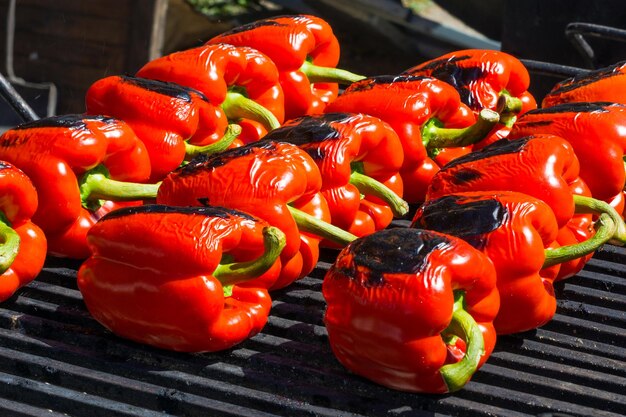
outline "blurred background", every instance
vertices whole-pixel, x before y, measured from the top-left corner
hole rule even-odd
[[[6,23],[0,31],[0,71],[25,98],[39,116],[80,112],[84,111],[84,93],[93,82],[108,75],[133,73],[149,60],[171,52],[197,46],[217,34],[239,25],[274,15],[304,13],[320,16],[331,24],[342,47],[341,67],[364,75],[395,74],[426,60],[450,51],[469,48],[500,49],[521,58],[559,63],[584,68],[602,67],[626,58],[626,48],[621,40],[591,36],[587,39],[594,49],[593,57],[585,57],[564,33],[570,22],[590,22],[622,28],[626,25],[626,11],[621,0],[274,0],[54,0],[0,0],[0,19]],[[558,79],[535,73],[530,91],[540,98]],[[0,102],[0,125],[10,126],[20,122],[5,103]]]

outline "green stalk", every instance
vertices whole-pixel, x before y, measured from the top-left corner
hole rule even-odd
[[[608,242],[615,233],[616,226],[613,220],[609,214],[603,213],[600,216],[596,224],[599,226],[592,238],[580,243],[572,245],[564,246],[554,249],[549,249],[545,251],[546,257],[542,268],[546,268],[572,260],[577,259],[594,252],[605,243]]]
[[[447,335],[456,335],[466,342],[466,351],[463,359],[456,363],[443,366],[439,371],[450,393],[462,388],[476,371],[481,358],[485,352],[483,336],[479,326],[472,316],[465,309],[463,292],[459,291],[455,293],[455,300],[453,313],[451,322],[442,334]]]
[[[224,101],[221,106],[228,118],[232,120],[249,119],[259,122],[269,131],[280,127],[280,123],[271,111],[245,96],[245,91],[241,89],[231,88],[228,92]]]
[[[299,230],[310,233],[343,246],[348,244],[357,238],[356,236],[344,230],[291,206],[287,206],[289,210],[294,218]]]
[[[350,183],[356,187],[361,194],[371,195],[381,199],[387,203],[396,217],[403,217],[409,210],[409,204],[401,198],[392,190],[382,183],[368,176],[355,171],[353,171],[350,177]]]
[[[440,121],[434,118],[430,119],[422,128],[422,140],[426,148],[430,150],[434,149],[450,147],[461,147],[470,145],[476,143],[485,138],[499,121],[499,113],[488,109],[483,109],[480,113],[478,119],[475,124],[465,128],[443,128]]]
[[[315,65],[307,59],[300,68],[300,69],[307,77],[311,83],[331,83],[350,84],[364,79],[365,77],[361,75],[355,74],[346,70],[330,67],[323,67]]]
[[[185,159],[189,160],[198,155],[201,154],[211,155],[226,150],[236,138],[240,135],[242,130],[240,125],[235,124],[229,124],[225,132],[224,136],[217,141],[209,145],[201,146],[193,145],[185,142]]]
[[[80,182],[80,193],[83,206],[89,209],[94,209],[94,204],[98,206],[98,200],[124,201],[130,201],[156,198],[157,192],[161,182],[154,184],[131,183],[113,180],[108,177],[109,173],[102,164],[84,174]]]
[[[4,214],[5,213],[0,213],[0,274],[2,274],[8,270],[17,256],[20,245],[20,237],[16,231],[11,227],[10,223]]]
[[[254,260],[245,262],[230,262],[229,256],[224,256],[222,261],[226,260],[226,263],[221,263],[215,270],[212,275],[218,279],[222,284],[226,291],[231,291],[227,287],[256,278],[269,270],[280,255],[286,244],[286,238],[284,233],[276,227],[268,226],[263,229],[264,243],[265,251],[260,257]]]
[[[522,110],[523,104],[522,100],[516,97],[511,96],[509,92],[504,89],[500,94],[497,105],[496,111],[501,115],[514,114],[518,114]]]
[[[591,197],[587,197],[578,195],[574,195],[574,200],[576,213],[587,213],[600,214],[605,213],[609,215],[616,227],[615,234],[610,238],[610,243],[622,246],[626,244],[626,225],[618,212],[609,204],[601,200],[598,200]]]

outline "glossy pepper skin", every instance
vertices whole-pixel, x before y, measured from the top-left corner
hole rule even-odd
[[[99,80],[90,86],[86,94],[86,109],[89,114],[105,114],[125,121],[146,146],[152,169],[151,181],[158,181],[182,163],[185,158],[185,141],[198,145],[215,142],[223,135],[227,124],[227,120],[220,108],[215,106],[200,92],[180,85],[130,76],[111,76]]]
[[[280,128],[269,133],[266,139],[295,144],[307,152],[313,159],[319,168],[322,176],[321,192],[328,204],[333,224],[360,237],[385,228],[390,224],[394,216],[394,211],[387,202],[380,199],[372,192],[359,187],[358,183],[352,179],[357,175],[362,174],[385,186],[398,196],[402,196],[403,187],[399,172],[403,159],[400,141],[396,133],[389,125],[374,117],[361,114],[337,113],[306,116],[289,121]]]
[[[265,289],[233,284],[230,290],[214,275],[223,257],[248,257],[248,253],[263,254],[263,228],[268,225],[242,212],[214,207],[174,207],[150,205],[114,211],[103,217],[89,232],[88,240],[93,254],[78,270],[78,285],[88,309],[95,319],[119,336],[161,348],[187,352],[217,351],[229,348],[258,333],[265,325],[271,306],[271,299]]]
[[[103,213],[116,206],[108,202],[96,210],[89,210],[83,207],[78,179],[89,170],[102,165],[108,170],[111,178],[122,181],[146,181],[150,175],[150,164],[145,146],[134,134],[127,124],[120,120],[102,116],[90,116],[78,114],[71,114],[41,119],[20,125],[5,132],[0,138],[0,158],[20,168],[31,180],[37,191],[39,204],[32,221],[45,232],[48,242],[48,252],[54,255],[75,258],[85,258],[90,255],[86,242],[86,232]]]
[[[495,343],[496,335],[492,322],[498,311],[499,299],[493,266],[487,257],[460,239],[431,231],[401,228],[383,230],[356,240],[342,250],[324,278],[322,291],[327,304],[325,322],[331,347],[338,360],[351,371],[385,386],[404,391],[435,393],[443,393],[460,389],[464,382],[456,386],[447,385],[442,376],[446,365],[454,364],[457,360],[449,352],[455,348],[449,338],[449,326],[454,317],[453,308],[456,293],[464,292],[464,308],[478,325],[478,339],[484,340],[484,349],[477,355],[467,378],[487,359]]]
[[[411,227],[436,231],[461,238],[486,255],[493,263],[497,277],[497,286],[500,297],[500,308],[494,323],[498,335],[527,331],[542,326],[554,316],[556,309],[556,301],[553,284],[559,266],[543,269],[546,248],[559,246],[556,242],[558,228],[555,216],[549,206],[540,200],[521,193],[506,191],[492,192],[471,192],[451,194],[426,202],[416,212]]]
[[[173,53],[151,61],[146,64],[137,72],[137,76],[152,79],[176,83],[202,92],[214,106],[220,106],[227,117],[243,127],[245,132],[238,138],[246,144],[260,139],[267,131],[277,127],[284,121],[285,111],[284,95],[279,80],[279,72],[275,65],[267,56],[255,49],[249,47],[224,44],[216,44],[203,46]],[[237,100],[243,100],[252,105],[261,106],[271,121],[263,119],[255,121],[251,114],[243,113],[240,107],[230,108],[230,98],[237,94]],[[259,126],[263,128],[260,132],[256,131]]]
[[[587,72],[562,81],[556,84],[550,92],[546,95],[542,101],[542,107],[549,107],[564,103],[583,102],[613,102],[626,104],[626,61],[621,61],[610,66]]]
[[[273,17],[237,27],[219,35],[208,41],[207,44],[224,43],[239,46],[248,46],[264,53],[275,63],[280,75],[280,83],[285,95],[285,115],[287,120],[308,114],[322,113],[327,104],[336,98],[338,91],[338,83],[312,83],[302,70],[303,64],[307,61],[321,67],[334,67],[339,63],[340,45],[329,24],[320,18],[309,15],[294,15]]]
[[[287,243],[281,254],[282,271],[276,282],[269,285],[270,289],[281,288],[311,272],[318,261],[320,237],[300,231],[287,205],[297,208],[319,219],[330,222],[329,207],[320,192],[322,181],[320,172],[312,158],[303,150],[292,144],[269,141],[260,141],[211,156],[200,155],[185,166],[174,171],[165,178],[158,191],[157,203],[180,206],[199,206],[206,204],[221,206],[244,211],[266,221],[285,233]]]
[[[626,105],[616,103],[598,102],[588,103],[568,103],[531,111],[520,117],[513,127],[509,137],[513,139],[539,133],[559,136],[567,140],[573,148],[580,163],[580,176],[588,186],[594,198],[609,201],[622,192],[626,181],[626,175],[624,165],[624,157],[626,153]]]
[[[404,186],[404,199],[410,203],[414,203],[424,201],[426,190],[433,175],[439,170],[439,166],[429,153],[425,144],[426,139],[425,127],[432,124],[449,128],[462,128],[472,125],[475,121],[475,117],[466,105],[462,104],[458,92],[450,85],[434,78],[403,75],[370,77],[352,84],[332,103],[327,107],[326,112],[364,113],[378,118],[391,125],[399,136],[404,154],[404,161],[400,173]]]
[[[0,220],[0,229],[3,240],[2,245],[6,246],[10,241],[9,236],[19,241],[9,254],[3,250],[2,268],[0,272],[0,302],[9,298],[20,288],[32,281],[40,272],[43,267],[47,250],[47,243],[43,231],[30,220],[37,209],[38,199],[36,190],[30,180],[21,170],[6,162],[0,161]],[[5,264],[5,257],[11,260]]]
[[[574,195],[591,196],[589,189],[579,177],[579,162],[570,143],[557,136],[546,134],[538,134],[511,140],[503,139],[480,150],[459,158],[442,168],[434,177],[429,188],[427,200],[431,200],[450,194],[472,191],[500,191],[504,190],[520,192],[544,201],[554,212],[559,229],[558,244],[565,245],[584,240],[593,234],[590,214],[575,214]],[[584,264],[585,257],[564,264],[557,279],[565,278],[564,273],[570,274],[581,269]]]

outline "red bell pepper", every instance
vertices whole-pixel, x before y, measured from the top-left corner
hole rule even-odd
[[[486,256],[460,239],[431,231],[402,228],[395,228],[377,232],[358,239],[342,250],[324,278],[322,290],[327,306],[324,319],[331,348],[339,361],[351,371],[385,386],[404,391],[435,393],[452,392],[462,388],[474,373],[486,360],[494,347],[496,335],[492,322],[498,311],[499,303],[494,266]],[[462,346],[460,362],[452,353]]]
[[[105,114],[125,121],[146,146],[150,159],[152,171],[151,180],[158,181],[182,163],[186,155],[200,151],[212,151],[225,149],[233,139],[232,134],[225,134],[227,127],[227,121],[221,109],[212,104],[202,93],[179,85],[146,79],[127,76],[111,76],[99,80],[90,86],[86,95],[87,112],[91,114]],[[211,148],[201,147],[203,145],[215,145]]]
[[[331,113],[323,115],[305,116],[289,121],[280,128],[268,134],[265,139],[295,144],[306,151],[313,159],[319,168],[322,176],[321,192],[329,206],[332,224],[359,237],[387,227],[395,216],[402,216],[408,212],[408,204],[402,200],[402,182],[398,173],[404,157],[398,136],[389,125],[374,117],[361,114]]]
[[[277,229],[244,213],[215,207],[191,208],[152,205],[117,210],[103,217],[88,233],[88,241],[93,254],[79,269],[77,283],[89,311],[95,319],[119,336],[161,348],[189,352],[217,351],[229,348],[258,333],[266,323],[271,306],[271,300],[266,290],[252,286],[244,287],[239,284],[254,279],[271,270],[284,246],[284,235]]]
[[[103,204],[98,200],[121,199],[135,200],[156,195],[156,186],[147,184],[128,184],[115,180],[132,181],[146,181],[150,175],[150,164],[145,146],[124,122],[110,117],[77,115],[73,114],[46,118],[23,124],[0,135],[0,160],[5,160],[19,168],[30,178],[38,193],[39,204],[32,220],[45,232],[48,242],[48,252],[55,255],[82,259],[90,255],[86,243],[86,232],[105,211],[111,208],[110,204]],[[78,184],[81,177],[82,186]]]
[[[32,281],[40,273],[45,260],[47,247],[45,235],[38,226],[31,222],[31,218],[37,210],[38,199],[36,190],[30,180],[22,171],[8,163],[0,161],[0,213],[0,277],[0,302],[9,298],[20,288]]]
[[[245,126],[253,122],[260,122],[264,129],[258,136],[254,129],[246,128],[244,133],[251,136],[240,136],[245,144],[260,139],[263,133],[276,128],[284,121],[285,106],[283,92],[279,82],[279,73],[273,62],[264,54],[254,49],[243,46],[239,47],[225,44],[216,44],[203,46],[174,53],[148,62],[137,72],[137,76],[152,79],[177,83],[197,90],[203,93],[213,105],[221,107],[228,118],[235,123]]]
[[[351,83],[364,77],[335,68],[339,60],[340,50],[339,43],[328,23],[319,17],[307,15],[273,17],[243,25],[221,34],[208,41],[207,44],[224,43],[240,46],[247,46],[258,50],[267,55],[276,65],[280,73],[280,83],[285,94],[285,110],[287,120],[304,115],[323,112],[326,105],[336,98],[338,91],[338,83]]]
[[[622,61],[612,65],[584,73],[557,83],[547,95],[542,99],[542,107],[549,107],[564,103],[583,102],[613,102],[626,104],[626,61]]]
[[[404,154],[404,161],[400,173],[404,186],[404,199],[410,203],[424,202],[427,187],[439,167],[432,157],[443,148],[468,146],[485,137],[499,119],[498,113],[483,109],[477,122],[468,107],[461,103],[459,93],[448,84],[433,78],[402,75],[371,77],[355,83],[348,87],[343,94],[327,107],[327,112],[363,113],[379,118],[391,125],[399,136]]]
[[[158,190],[157,203],[180,206],[196,206],[207,204],[222,206],[247,212],[266,221],[284,232],[287,240],[286,246],[281,254],[282,271],[277,281],[271,285],[270,289],[282,288],[312,271],[319,257],[319,242],[323,237],[344,245],[356,237],[329,224],[330,215],[327,203],[320,192],[322,181],[319,170],[312,158],[303,150],[292,144],[270,141],[260,141],[211,156],[201,155],[195,158],[188,164],[170,173],[163,181]]]

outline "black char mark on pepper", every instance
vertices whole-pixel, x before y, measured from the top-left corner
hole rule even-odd
[[[197,95],[204,101],[209,102],[208,98],[204,94],[197,90],[174,83],[123,75],[125,76],[119,76],[122,81],[152,92],[170,97],[182,100],[186,102],[191,102],[192,98],[191,94],[193,93]]]
[[[441,170],[444,171],[460,165],[485,159],[501,155],[518,153],[525,147],[528,142],[534,138],[533,136],[527,136],[515,140],[501,139],[489,145],[478,151],[467,154],[457,158],[445,165]]]
[[[406,75],[383,75],[379,76],[370,77],[354,83],[349,86],[343,94],[369,90],[380,85],[390,85],[395,83],[418,82],[427,79],[431,79],[434,77]]]
[[[418,274],[426,268],[428,263],[428,255],[434,251],[452,245],[446,237],[423,230],[403,228],[394,228],[380,231],[357,240],[350,245],[349,249],[353,255],[354,268],[363,266],[367,271],[366,279],[361,282],[363,286],[368,287],[380,286],[385,284],[384,275],[397,273],[404,274]],[[345,271],[347,276],[352,279],[357,278],[357,274],[352,271]]]
[[[257,221],[255,218],[246,213],[235,210],[222,207],[211,206],[207,207],[182,207],[155,204],[132,207],[127,207],[112,211],[101,218],[100,221],[104,221],[122,217],[131,216],[141,214],[168,214],[173,213],[193,215],[200,215],[206,217],[215,217],[227,219],[233,216],[241,217],[250,220]]]
[[[571,91],[576,89],[596,82],[606,78],[622,75],[619,71],[620,68],[626,64],[626,61],[622,61],[613,65],[578,75],[574,77],[564,80],[557,84],[553,90],[548,95],[553,95]]]
[[[269,26],[280,27],[287,26],[286,24],[280,23],[274,20],[283,16],[277,16],[279,17],[274,17],[270,19],[261,20],[239,26],[232,29],[228,31],[222,33],[219,37],[224,37],[240,33],[251,31],[258,28]]]
[[[63,128],[79,130],[83,130],[87,128],[86,125],[85,120],[92,116],[86,116],[82,114],[67,114],[56,116],[48,117],[18,125],[12,130],[22,130],[34,128]]]
[[[420,215],[418,223],[411,226],[435,231],[459,237],[478,249],[484,249],[489,233],[501,227],[509,217],[507,208],[496,198],[471,198],[455,195],[451,195],[427,202],[420,209]]]
[[[574,102],[572,103],[565,103],[549,107],[530,110],[524,115],[543,114],[574,113],[608,112],[610,107],[621,107],[626,108],[626,105],[610,102]]]
[[[178,168],[173,172],[181,176],[186,176],[193,175],[198,172],[215,168],[225,165],[232,160],[248,155],[259,149],[269,151],[276,150],[276,141],[257,141],[241,147],[230,149],[220,153],[212,155],[200,154],[193,158],[188,164]]]

